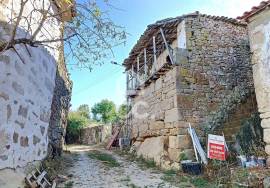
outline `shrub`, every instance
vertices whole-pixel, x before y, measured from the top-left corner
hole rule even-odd
[[[89,121],[86,117],[81,115],[80,113],[76,112],[71,112],[69,115],[68,120],[66,134],[66,142],[70,144],[71,143],[75,143],[79,141],[80,141],[80,134],[82,129],[88,125]]]

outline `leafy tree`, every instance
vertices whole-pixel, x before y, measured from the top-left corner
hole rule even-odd
[[[88,125],[89,121],[89,120],[80,113],[75,111],[76,112],[70,112],[68,118],[67,128],[66,133],[66,139],[67,143],[73,143],[78,141],[79,139],[80,141],[80,134],[82,129]]]
[[[124,119],[126,115],[127,111],[127,105],[126,104],[122,104],[122,106],[121,104],[118,110],[118,114],[121,119]]]
[[[84,117],[88,119],[90,119],[90,110],[89,105],[85,104],[83,104],[79,106],[77,110],[78,112],[79,113]]]
[[[120,106],[117,112],[115,117],[113,119],[113,123],[122,123],[125,119],[127,111],[127,105],[124,104],[120,105]]]
[[[100,120],[105,123],[108,123],[113,121],[113,120],[116,116],[116,106],[113,102],[106,99],[105,99],[100,102],[95,104],[92,108],[91,110],[93,115],[94,119],[98,121]]]

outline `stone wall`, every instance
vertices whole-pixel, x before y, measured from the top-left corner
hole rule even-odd
[[[222,111],[221,117],[231,123],[231,125],[236,131],[238,126],[233,124],[233,116],[232,112],[238,111],[239,119],[244,118],[256,111],[256,100],[251,100],[255,105],[245,109],[245,111],[239,112],[236,104],[237,102],[244,103],[247,101],[247,97],[250,97],[254,92],[250,54],[249,42],[246,25],[234,24],[201,16],[195,18],[191,17],[186,19],[187,48],[189,61],[180,65],[180,82],[179,86],[180,92],[178,103],[185,108],[183,112],[185,120],[196,126],[197,125],[208,123],[211,116],[216,115]],[[238,95],[245,97],[237,99],[234,101],[229,101]],[[199,126],[197,132],[203,126]],[[224,127],[227,121],[224,121]],[[233,104],[225,104],[230,102]],[[185,103],[184,107],[181,103]]]
[[[57,66],[57,61],[59,58],[59,50],[58,52],[59,43],[55,43],[47,47],[40,46],[34,47],[19,45],[15,46],[16,51],[12,49],[2,52],[0,58],[0,169],[22,167],[34,161],[43,159],[47,155],[48,141],[48,129],[51,111],[51,107],[54,91]],[[0,18],[2,21],[0,25],[0,40],[8,40],[12,31],[14,26],[14,22],[10,22],[10,16],[16,15],[20,9],[20,1],[16,1],[4,0],[0,5]],[[44,23],[44,27],[50,31],[50,36],[59,38],[61,35],[59,27],[60,23],[58,18],[50,18]],[[27,26],[25,22],[21,22],[17,30],[17,36],[22,38],[30,35],[26,31]],[[33,9],[33,5],[29,0],[24,9],[23,16],[28,15]],[[48,36],[43,33],[39,33],[36,38],[41,41]],[[54,6],[50,6],[50,13],[55,14],[58,9]],[[38,11],[33,12],[33,21],[39,18]],[[35,7],[43,6],[42,2],[36,2]],[[38,27],[34,23],[31,28],[33,32]],[[49,0],[45,5],[49,6]]]
[[[251,48],[252,56],[253,72],[254,82],[258,107],[259,112],[262,119],[261,125],[264,129],[264,140],[266,143],[266,151],[269,156],[270,154],[270,105],[269,107],[270,101],[270,58],[270,9],[266,9],[255,16],[249,18],[249,32]],[[268,164],[270,164],[270,160],[268,160]]]
[[[90,127],[84,128],[81,132],[81,143],[86,145],[90,145],[102,143],[106,141],[107,141],[108,137],[109,139],[112,133],[112,125],[99,125],[97,126]]]
[[[247,29],[245,25],[232,23],[199,15],[187,17],[178,25],[178,41],[174,41],[172,46],[175,48],[177,44],[186,49],[188,56],[187,60],[182,60],[185,58],[179,58],[175,60],[182,59],[178,66],[169,71],[163,76],[139,92],[139,95],[135,97],[133,104],[132,137],[138,154],[148,158],[153,158],[159,164],[165,168],[169,165],[174,167],[179,160],[180,153],[184,153],[187,157],[192,158],[193,152],[190,138],[186,131],[189,123],[196,128],[197,133],[203,138],[205,137],[204,126],[208,120],[210,115],[214,113],[221,107],[225,98],[231,95],[236,87],[241,87],[242,90],[246,90],[252,93],[253,88],[252,71],[250,62],[249,47]],[[256,104],[252,107],[248,108],[244,111],[238,111],[239,118],[245,118],[252,114],[256,109]],[[231,127],[239,127],[231,113],[233,109],[228,109],[227,114],[227,119]],[[164,61],[165,56],[161,54],[158,58],[158,64]]]
[[[48,132],[49,142],[49,148],[50,154],[49,152],[50,157],[60,156],[62,153],[65,142],[66,128],[67,124],[68,114],[70,106],[72,87],[72,83],[69,77],[64,58],[64,44],[62,44],[61,50],[60,57],[57,62],[57,70],[56,74],[54,94],[52,104],[51,110],[52,110]]]
[[[18,166],[23,166],[32,161],[43,159],[47,154],[48,139],[47,134],[48,126],[50,118],[51,106],[55,82],[54,82],[56,71],[56,61],[47,51],[47,50],[41,47],[37,48],[29,48],[31,56],[27,55],[23,46],[18,46],[20,49],[21,57],[25,59],[25,65],[13,50],[9,50],[3,53],[0,57],[0,115],[0,169],[2,168],[9,167],[14,168]]]

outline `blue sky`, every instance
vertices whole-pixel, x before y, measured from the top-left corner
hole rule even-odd
[[[91,106],[103,99],[108,99],[114,101],[118,106],[123,103],[125,103],[125,78],[124,69],[120,66],[110,64],[111,61],[115,61],[121,64],[127,56],[134,45],[146,28],[148,24],[154,23],[158,20],[170,17],[174,17],[189,13],[196,11],[200,11],[202,13],[221,16],[236,17],[240,15],[245,11],[250,10],[252,6],[258,5],[262,0],[109,0],[113,5],[122,10],[114,10],[110,13],[113,20],[117,23],[125,27],[127,32],[130,34],[127,39],[127,42],[125,46],[117,47],[114,51],[115,57],[111,59],[108,59],[107,63],[101,66],[95,67],[91,73],[87,70],[80,70],[75,68],[71,69],[69,66],[69,71],[71,74],[71,78],[73,82],[72,109],[74,110],[81,104],[87,104]]]

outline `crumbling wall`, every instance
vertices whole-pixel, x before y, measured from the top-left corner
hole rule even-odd
[[[106,139],[110,138],[110,137],[112,133],[112,125],[99,125],[97,126],[90,127],[84,128],[81,132],[81,143],[84,144],[89,145],[98,144],[103,142],[107,140]]]
[[[190,136],[186,133],[189,122],[196,130],[202,140],[205,136],[204,128],[212,115],[219,112],[218,109],[223,109],[224,99],[234,94],[234,90],[239,87],[241,91],[252,93],[253,87],[252,72],[250,60],[247,30],[245,25],[225,21],[221,19],[209,18],[203,15],[186,17],[178,27],[178,41],[173,41],[173,47],[177,47],[175,44],[177,43],[187,50],[188,58],[177,58],[179,64],[160,78],[153,82],[147,87],[139,91],[139,95],[134,98],[133,105],[132,136],[138,154],[142,155],[147,158],[153,158],[159,164],[165,168],[169,165],[174,166],[180,159],[180,155],[185,157],[192,158],[193,152]],[[254,106],[244,109],[238,113],[239,118],[245,118],[253,113],[256,109],[256,103]],[[235,126],[235,130],[239,129],[238,124],[232,120],[231,112],[235,109],[234,105],[230,108],[228,108],[225,115],[230,123],[231,128]],[[162,55],[158,57],[158,61],[165,61]],[[186,33],[186,37],[182,36]]]
[[[265,149],[268,155],[270,155],[270,105],[269,107],[270,101],[270,68],[270,10],[266,9],[260,13],[250,18],[249,19],[249,32],[251,48],[252,56],[253,72],[254,82],[258,107],[260,114],[261,119],[262,117],[261,125],[264,130],[264,140],[266,143],[266,147]],[[270,164],[270,161],[268,160],[268,164]]]

